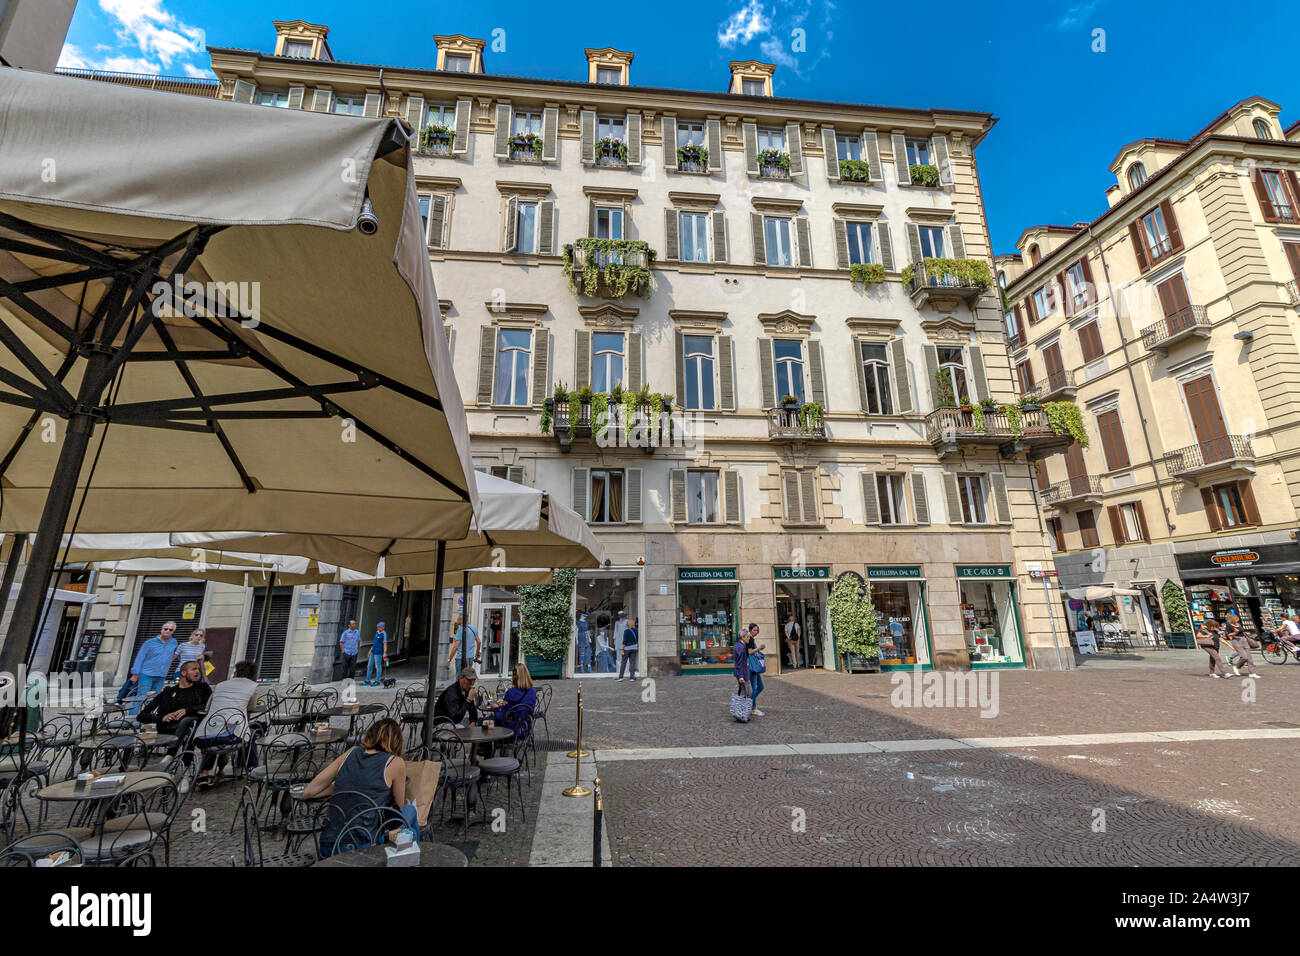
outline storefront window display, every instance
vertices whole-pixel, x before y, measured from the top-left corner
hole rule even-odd
[[[871,600],[879,616],[881,631],[879,642],[880,655],[879,662],[882,667],[901,667],[930,664],[929,646],[925,615],[924,595],[919,567],[868,568]]]
[[[991,665],[1017,665],[1024,664],[1012,578],[1009,565],[957,566],[964,637],[972,666]]]
[[[616,673],[620,656],[621,636],[630,621],[635,621],[639,614],[640,576],[637,570],[579,572],[575,599],[580,622],[577,628],[582,629],[581,614],[586,613],[586,641],[577,640],[574,672],[612,675]]]
[[[738,635],[739,589],[734,568],[683,568],[678,570],[678,640],[682,673],[730,670],[733,661],[732,650]]]

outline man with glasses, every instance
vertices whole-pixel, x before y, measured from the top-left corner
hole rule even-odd
[[[169,621],[162,625],[159,634],[143,643],[131,667],[128,679],[119,692],[118,702],[129,696],[142,699],[149,694],[159,692],[164,685],[166,676],[178,649],[178,644],[174,637],[176,626],[175,621]],[[137,703],[132,713],[140,707]]]
[[[457,726],[474,726],[479,720],[477,708],[473,700],[473,694],[477,679],[477,674],[474,668],[468,666],[460,671],[458,680],[445,688],[436,701],[434,713],[435,717],[447,717]]]

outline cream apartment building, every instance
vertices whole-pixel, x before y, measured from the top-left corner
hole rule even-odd
[[[1090,223],[1030,226],[1016,243],[1020,255],[996,257],[1018,387],[1046,396],[1071,396],[1081,408],[1092,442],[1038,464],[1037,481],[1063,589],[1108,585],[1142,592],[1085,607],[1142,634],[1167,625],[1161,593],[1170,581],[1184,590],[1193,622],[1236,608],[1249,628],[1275,627],[1282,614],[1300,610],[1300,548],[1295,544],[1300,481],[1300,345],[1297,327],[1297,280],[1300,276],[1300,125],[1282,129],[1278,104],[1254,95],[1232,106],[1188,140],[1144,139],[1121,147],[1110,167],[1109,208]]]
[[[727,650],[739,624],[757,623],[775,669],[786,667],[776,641],[792,615],[802,637],[794,664],[843,667],[827,622],[827,589],[846,570],[867,580],[884,625],[881,662],[886,666],[1071,667],[1061,615],[1028,571],[1050,561],[1030,463],[1069,444],[1027,411],[1021,430],[1002,417],[938,407],[941,377],[954,397],[1014,402],[1017,390],[991,278],[991,251],[974,151],[995,121],[989,113],[880,107],[774,96],[772,64],[735,61],[717,93],[637,86],[632,52],[588,48],[582,81],[531,79],[490,72],[483,39],[438,35],[433,70],[335,61],[324,25],[277,21],[274,52],[210,48],[221,96],[254,106],[405,119],[418,139],[414,166],[446,329],[468,412],[476,466],[546,490],[584,515],[608,549],[608,567],[579,575],[575,610],[587,611],[589,634],[613,638],[625,619],[639,622],[642,673],[729,672]],[[414,653],[429,596],[344,593],[322,587],[314,637],[299,627],[283,666],[323,668],[341,616],[397,619]],[[518,602],[512,591],[474,589],[469,614],[485,639],[484,671],[503,671],[517,655]],[[644,417],[603,427],[605,409],[624,407]],[[579,669],[571,647],[565,673]]]

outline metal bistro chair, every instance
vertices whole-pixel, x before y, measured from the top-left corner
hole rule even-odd
[[[6,844],[14,839],[21,818],[24,832],[31,832],[34,828],[32,819],[29,815],[29,808],[36,805],[35,818],[37,828],[44,825],[48,806],[37,800],[36,793],[48,783],[43,775],[27,771],[22,774],[15,771],[0,772],[0,836]]]
[[[287,853],[268,857],[264,855],[261,836],[262,830],[257,811],[257,802],[251,787],[245,785],[243,790],[228,832],[233,835],[236,825],[242,822],[243,828],[243,867],[283,866],[297,866],[302,864],[303,860],[295,854]],[[237,865],[236,858],[232,853],[231,862],[232,866]]]
[[[443,725],[433,728],[432,740],[442,766],[439,788],[442,792],[442,811],[439,819],[445,819],[446,806],[449,796],[451,801],[451,812],[455,811],[456,795],[461,794],[465,807],[462,829],[462,835],[467,834],[470,811],[469,800],[471,791],[475,789],[481,778],[479,767],[471,762],[469,750],[449,726]]]
[[[82,760],[83,769],[93,770],[126,772],[129,768],[132,759],[142,752],[139,736],[135,733],[116,733],[111,736],[97,741]]]
[[[88,722],[80,716],[66,715],[56,715],[43,723],[38,733],[39,746],[36,759],[48,761],[50,778],[55,779],[71,777],[75,768],[75,745],[85,738],[88,728]]]
[[[350,722],[351,731],[345,738],[343,742],[343,749],[348,749],[359,744],[366,731],[375,723],[388,716],[388,709],[380,704],[361,704],[357,715]]]
[[[425,696],[417,696],[418,692],[409,687],[396,696],[390,715],[406,730],[408,747],[414,747],[421,737],[425,715],[426,700]]]
[[[553,685],[549,684],[535,685],[537,703],[534,712],[534,721],[540,721],[546,732],[546,749],[550,750],[551,742],[547,717],[553,694]],[[535,743],[532,743],[533,748],[535,756]]]
[[[259,691],[249,709],[250,722],[256,735],[262,735],[270,731],[270,716],[277,711],[281,703],[281,697],[273,687],[267,687]]]
[[[338,791],[322,801],[312,812],[310,832],[313,838],[317,859],[323,859],[343,850],[337,849],[341,837],[368,815],[377,822],[381,819],[380,811],[387,809],[400,817],[400,813],[378,803],[368,795],[355,791]],[[354,832],[350,839],[352,843],[358,842],[359,833]],[[357,849],[363,847],[352,845],[348,849]]]
[[[521,819],[526,823],[526,808],[522,790],[521,773],[526,760],[534,724],[533,711],[525,705],[514,705],[506,714],[502,725],[515,727],[514,737],[503,746],[504,754],[480,760],[478,766],[480,773],[480,791],[483,783],[487,783],[487,793],[483,795],[483,812],[485,822],[487,815],[487,797],[490,793],[492,780],[505,779],[507,790],[506,814],[508,819],[511,806],[511,787],[518,789],[521,807]]]
[[[243,775],[248,762],[248,752],[253,743],[252,729],[248,716],[238,706],[221,709],[205,716],[196,726],[190,742],[191,762],[195,783],[204,769],[211,769],[211,764],[217,764],[217,775],[230,763],[236,776]]]
[[[268,827],[275,825],[277,803],[282,814],[286,808],[285,801],[289,799],[287,791],[294,785],[309,782],[319,769],[312,758],[315,746],[306,734],[293,732],[262,739],[257,742],[258,765],[248,771],[247,779],[256,786],[256,794],[259,806],[265,808],[264,814]]]
[[[402,814],[397,810],[388,806],[375,806],[360,810],[344,822],[333,842],[330,856],[368,848],[385,842],[386,834],[391,830],[404,828],[408,825]]]
[[[34,867],[38,860],[60,851],[67,851],[73,856],[67,865],[81,865],[83,858],[78,838],[68,832],[53,830],[30,834],[19,839],[0,850],[0,867]]]
[[[157,865],[153,851],[158,842],[163,842],[165,866],[170,864],[170,827],[180,806],[180,794],[174,779],[164,773],[136,781],[110,800],[104,823],[78,841],[85,861],[93,865]]]

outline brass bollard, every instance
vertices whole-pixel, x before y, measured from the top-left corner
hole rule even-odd
[[[590,757],[591,753],[582,748],[583,705],[582,702],[582,685],[579,681],[577,702],[578,714],[578,725],[576,749],[567,753],[568,758],[578,759]]]
[[[572,758],[576,758],[575,767],[575,785],[562,791],[563,795],[570,797],[585,797],[591,795],[592,791],[581,785],[580,779],[581,767],[581,759],[585,756],[589,757],[590,753],[582,750],[581,740],[583,717],[583,710],[581,700],[581,682],[578,691],[578,719],[577,748],[567,755]]]

